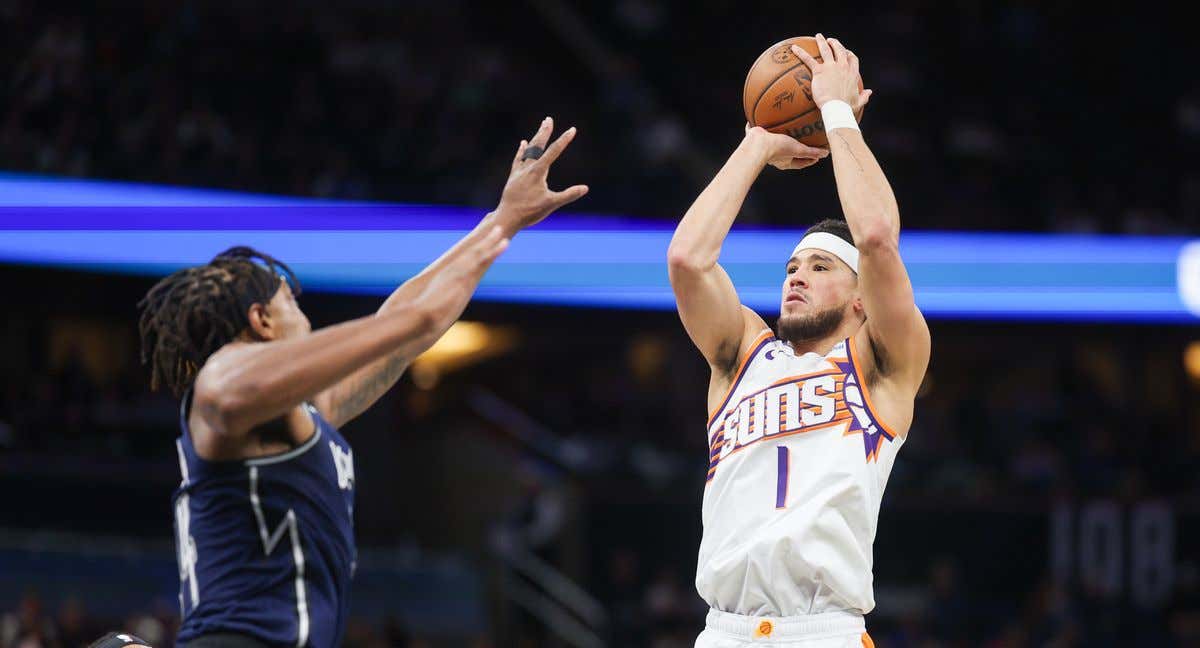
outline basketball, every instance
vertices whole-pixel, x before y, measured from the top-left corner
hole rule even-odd
[[[769,132],[787,134],[810,146],[826,147],[828,142],[819,110],[812,99],[811,86],[812,74],[806,65],[789,49],[794,43],[807,51],[818,61],[822,61],[815,37],[804,36],[786,39],[773,45],[759,55],[749,70],[744,84],[743,101],[746,120],[752,126],[761,126]],[[855,111],[855,117],[861,121],[862,109]],[[859,83],[860,91],[863,87],[861,77]]]

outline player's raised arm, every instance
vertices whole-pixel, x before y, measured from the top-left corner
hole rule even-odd
[[[860,255],[859,283],[867,319],[863,332],[868,336],[875,366],[881,376],[895,381],[914,394],[927,368],[930,352],[930,334],[923,317],[915,305],[911,283],[899,252],[900,225],[897,201],[881,168],[865,142],[852,113],[869,101],[871,90],[859,91],[859,59],[835,39],[826,39],[818,33],[817,42],[823,61],[818,62],[803,49],[793,46],[792,51],[811,69],[813,101],[821,110],[830,145],[838,191],[843,211]]]
[[[310,334],[273,338],[279,325],[265,305],[256,303],[249,306],[250,335],[266,339],[269,343],[230,344],[213,354],[198,372],[193,385],[192,416],[203,424],[203,429],[193,428],[193,433],[221,447],[223,440],[234,441],[257,425],[277,418],[383,354],[398,354],[411,358],[430,346],[461,314],[482,276],[509,243],[497,226],[468,246],[429,283],[420,295],[404,307],[379,316],[370,316],[331,326]],[[293,300],[289,289],[280,299]]]
[[[743,350],[742,346],[767,325],[751,310],[742,306],[730,279],[718,262],[721,248],[752,184],[768,163],[783,169],[798,169],[812,165],[827,155],[826,151],[804,145],[785,135],[773,134],[758,127],[747,129],[745,137],[725,164],[688,210],[676,229],[668,250],[669,275],[682,322],[690,337],[716,373],[732,373]]]
[[[378,317],[407,307],[408,303],[422,293],[436,276],[485,236],[494,227],[499,226],[506,237],[510,238],[522,229],[539,222],[552,212],[578,199],[587,193],[587,185],[576,185],[561,191],[549,190],[547,176],[551,165],[573,140],[577,130],[573,127],[566,130],[554,142],[550,143],[554,123],[550,117],[546,117],[530,141],[520,141],[498,208],[485,216],[473,230],[435,261],[395,290],[376,313]],[[400,349],[354,372],[321,394],[316,400],[317,407],[337,427],[356,417],[372,405],[395,384],[414,358],[426,348]],[[430,345],[444,334],[444,330],[434,332]]]

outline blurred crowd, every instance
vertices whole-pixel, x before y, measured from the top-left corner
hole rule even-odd
[[[102,382],[95,380],[83,365],[78,355],[69,355],[61,366],[27,374],[22,377],[7,376],[0,394],[0,450],[17,450],[56,456],[109,456],[148,459],[162,450],[163,431],[176,424],[178,416],[178,403],[167,394],[150,392],[145,377],[132,373],[122,373]]]
[[[729,0],[682,4],[658,0],[622,0],[610,3],[532,3],[517,9],[463,0],[289,4],[286,12],[260,3],[181,1],[55,7],[26,0],[5,0],[0,15],[0,167],[11,170],[340,198],[494,206],[515,145],[548,113],[581,129],[578,141],[554,170],[557,183],[589,182],[593,190],[578,209],[677,219],[738,141],[742,128],[740,93],[745,72],[760,51],[786,36],[817,31],[838,35],[861,55],[867,85],[876,91],[864,127],[896,189],[908,228],[1164,233],[1195,231],[1200,224],[1200,84],[1174,65],[1196,58],[1195,44],[1169,14],[1144,9],[1096,7],[1081,15],[1071,3],[939,3],[911,0],[864,12],[856,5],[773,7],[756,12]],[[793,225],[837,210],[827,164],[813,172],[830,183],[800,183],[772,171],[753,193],[741,222]],[[1163,63],[1149,72],[1130,57],[1100,56],[1117,42],[1128,53],[1150,48]]]
[[[31,592],[23,596],[13,610],[0,610],[0,648],[85,648],[97,639],[111,631],[129,632],[149,642],[155,648],[172,648],[179,621],[176,610],[164,607],[135,611],[121,617],[93,614],[80,598],[67,598],[56,607],[49,605],[36,593]],[[394,617],[379,622],[354,616],[349,621],[344,648],[434,648],[442,644],[428,638],[416,636]],[[462,648],[495,648],[496,644],[485,638],[462,640]]]
[[[994,611],[980,608],[984,597],[964,587],[952,560],[943,557],[933,564],[922,585],[929,593],[929,602],[917,610],[898,617],[868,616],[868,631],[879,648],[998,648],[1110,646],[1172,646],[1184,648],[1200,645],[1200,588],[1193,581],[1168,611],[1121,615],[1115,606],[1095,597],[1072,595],[1065,589],[1049,581],[1036,584],[1030,592],[1016,601],[1003,623],[982,626],[976,619]],[[693,645],[707,610],[688,585],[669,569],[650,571],[637,553],[621,548],[612,555],[610,578],[596,593],[602,597],[611,615],[606,645],[625,647],[687,648]],[[79,598],[66,598],[56,608],[45,604],[36,593],[27,593],[11,611],[0,608],[0,648],[83,648],[113,628],[141,636],[158,648],[171,648],[179,619],[174,609],[133,610],[121,617],[92,614]],[[383,620],[352,617],[343,646],[347,648],[495,648],[503,644],[521,648],[568,646],[536,626],[521,628],[510,645],[487,637],[430,637],[411,632],[395,617]]]
[[[867,630],[879,648],[1000,648],[1110,646],[1166,646],[1189,647],[1200,645],[1200,589],[1193,582],[1168,613],[1120,614],[1117,606],[1096,597],[1075,594],[1049,580],[1038,583],[1004,609],[1004,621],[982,625],[978,619],[998,613],[988,605],[985,593],[970,591],[963,583],[953,560],[943,556],[933,563],[920,586],[928,592],[928,602],[914,611],[892,617],[876,614],[867,616]],[[691,587],[665,571],[639,585],[634,573],[632,553],[614,554],[612,583],[604,590],[614,612],[614,646],[646,646],[654,648],[687,648],[693,645],[708,607],[697,603]]]
[[[90,613],[85,602],[77,598],[68,598],[56,607],[48,606],[36,592],[29,592],[22,597],[14,609],[0,613],[0,646],[7,648],[83,648],[110,631],[128,632],[152,642],[160,642],[173,635],[177,622],[169,610],[157,613],[132,613],[122,619],[104,618]]]

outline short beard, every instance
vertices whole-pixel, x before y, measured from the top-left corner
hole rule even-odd
[[[780,317],[777,324],[777,337],[787,342],[794,344],[799,342],[816,341],[826,338],[840,327],[845,317],[845,305],[844,304],[804,316]]]

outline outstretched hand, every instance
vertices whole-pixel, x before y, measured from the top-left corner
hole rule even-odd
[[[538,223],[554,211],[584,196],[588,190],[587,185],[575,185],[561,191],[549,190],[547,178],[550,167],[575,137],[576,129],[572,127],[563,132],[554,142],[547,145],[553,129],[553,118],[546,117],[533,137],[528,141],[522,140],[518,148],[496,212],[498,222],[505,226],[509,234]]]

